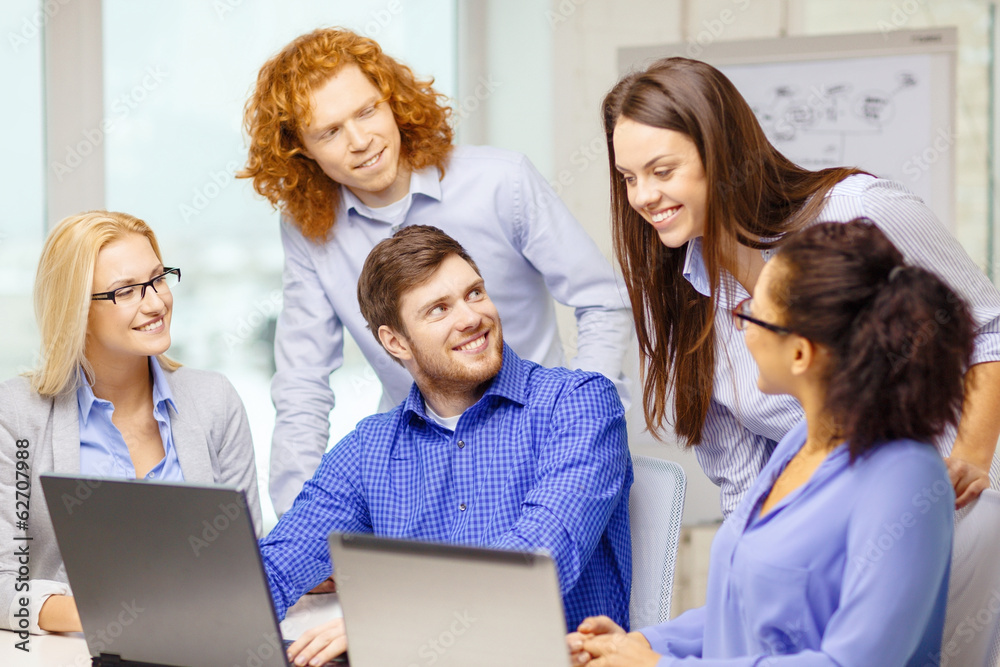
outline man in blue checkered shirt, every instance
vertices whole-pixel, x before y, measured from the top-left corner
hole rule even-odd
[[[263,561],[279,618],[304,594],[332,574],[326,536],[331,532],[354,532],[528,551],[547,549],[557,566],[568,628],[575,628],[585,617],[605,614],[627,628],[631,573],[628,499],[632,476],[623,409],[613,382],[598,373],[544,367],[521,359],[503,343],[500,319],[475,264],[459,243],[434,227],[412,225],[377,244],[365,262],[358,284],[358,303],[369,328],[392,358],[403,365],[416,380],[406,400],[392,411],[368,417],[324,457],[319,468],[271,533],[260,542]],[[289,650],[289,657],[327,661],[347,647],[340,619],[306,632]]]

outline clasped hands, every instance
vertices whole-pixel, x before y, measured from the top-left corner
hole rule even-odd
[[[586,618],[575,632],[569,633],[566,638],[573,665],[586,665],[590,667],[655,667],[662,657],[653,651],[645,637],[637,632],[627,632],[606,616]]]

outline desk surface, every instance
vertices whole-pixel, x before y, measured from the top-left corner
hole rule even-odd
[[[29,637],[29,654],[17,649],[13,645],[21,641],[16,633],[0,629],[0,665],[22,667],[91,667],[91,658],[82,633],[35,635]],[[306,595],[289,610],[281,626],[282,635],[287,639],[297,637],[305,630],[342,614],[336,594]]]

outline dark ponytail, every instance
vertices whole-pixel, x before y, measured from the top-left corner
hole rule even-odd
[[[785,327],[829,349],[832,353],[827,394],[827,408],[837,423],[838,434],[849,441],[852,460],[885,440],[905,439],[929,442],[951,424],[956,426],[964,394],[964,378],[973,350],[974,326],[968,306],[954,291],[931,271],[903,263],[903,255],[875,225],[864,218],[845,223],[825,223],[812,225],[783,243],[779,254],[783,275],[775,282],[773,298],[785,308]]]

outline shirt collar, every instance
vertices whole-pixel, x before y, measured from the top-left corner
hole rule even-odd
[[[406,196],[412,200],[419,194],[441,202],[442,196],[441,185],[438,168],[432,165],[411,173],[408,193]],[[344,209],[348,212],[353,211],[363,216],[376,221],[389,223],[390,221],[380,219],[377,212],[365,204],[349,189],[341,184],[341,192]]]
[[[76,393],[79,411],[83,425],[87,425],[94,403],[98,400],[93,393],[92,388],[87,381],[86,376],[82,368],[78,368],[78,385]]]
[[[152,373],[153,381],[153,389],[152,394],[154,406],[161,407],[166,403],[176,413],[177,409],[172,393],[171,388],[165,374],[158,361],[155,357],[150,357],[149,362]]]
[[[490,396],[498,396],[522,405],[526,403],[526,392],[527,378],[530,367],[530,362],[525,362],[504,342],[503,347],[503,358],[500,371],[494,378],[482,397],[475,405],[479,405]],[[419,417],[425,421],[432,421],[426,414],[423,397],[416,383],[412,384],[409,394],[403,404],[403,413],[408,412]]]
[[[711,287],[704,261],[702,250],[702,243],[703,237],[699,236],[689,241],[687,245],[685,260],[682,272],[683,277],[689,282],[696,291],[705,296],[711,297]],[[760,242],[775,242],[780,237],[760,237]],[[770,259],[766,256],[765,262]]]
[[[705,296],[711,297],[711,290],[709,278],[704,263],[702,252],[702,237],[699,236],[689,241],[687,245],[685,260],[682,272],[683,277],[689,282],[696,291]]]
[[[153,387],[152,394],[154,407],[162,408],[165,403],[177,413],[177,409],[171,389],[164,372],[155,358],[149,357],[149,364],[153,380]],[[94,394],[91,386],[88,382],[82,368],[78,369],[79,379],[77,393],[77,398],[79,413],[83,421],[83,426],[87,425],[95,403],[101,406],[111,404],[103,399],[98,399]]]

